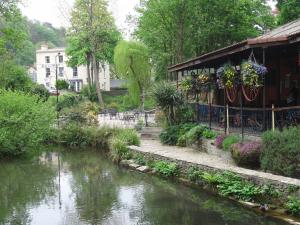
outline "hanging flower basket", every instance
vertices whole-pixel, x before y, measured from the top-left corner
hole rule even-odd
[[[222,67],[220,67],[217,71],[217,82],[220,89],[227,88],[232,88],[237,85],[236,84],[238,80],[238,74],[235,68],[229,64],[227,64]]]
[[[227,98],[231,103],[235,102],[236,98],[237,98],[238,88],[235,86],[234,86],[230,88],[226,87],[225,90]]]
[[[190,78],[187,78],[181,81],[181,89],[184,93],[188,93],[191,89],[192,87],[192,83]]]
[[[242,82],[243,82],[242,89],[244,96],[245,97],[247,101],[254,101],[257,97],[259,94],[260,90],[263,85],[263,82],[264,76],[267,72],[267,68],[265,66],[257,64],[256,62],[251,61],[247,61],[242,64],[241,68]]]
[[[209,74],[205,73],[200,73],[202,74],[198,75],[197,80],[197,84],[200,91],[204,92],[208,92],[210,88],[210,78]]]

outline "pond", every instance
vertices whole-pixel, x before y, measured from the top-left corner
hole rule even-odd
[[[282,225],[286,223],[257,214],[231,201],[211,195],[206,192],[193,189],[152,176],[120,168],[111,162],[98,152],[88,151],[74,152],[48,153],[39,160],[31,161],[21,160],[10,162],[1,162],[0,167],[0,224],[9,224],[16,225],[23,224],[46,225],[80,224],[131,225],[215,225]]]

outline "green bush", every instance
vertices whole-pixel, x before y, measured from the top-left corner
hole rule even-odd
[[[263,134],[263,145],[261,157],[261,165],[262,169],[266,170],[271,171],[278,174],[298,178],[300,178],[300,127],[295,127],[293,128],[286,129],[281,132],[277,131],[273,132],[271,131]]]
[[[55,86],[58,90],[65,90],[69,89],[69,83],[67,81],[63,80],[57,80]]]
[[[230,148],[232,157],[237,164],[237,165],[251,167],[258,167],[260,164],[260,158],[262,146],[262,143],[257,141],[249,141],[247,142],[232,144]]]
[[[132,145],[139,146],[140,144],[140,139],[138,133],[133,129],[121,129],[119,130],[118,130],[115,137],[113,138],[119,139],[125,142],[128,146]]]
[[[177,176],[179,175],[179,171],[178,167],[176,163],[171,163],[163,161],[159,161],[154,164],[154,169],[161,175],[165,177],[170,177]]]
[[[188,170],[188,176],[189,180],[195,182],[199,180],[199,178],[200,180],[203,174],[202,170],[201,172],[197,167],[190,167]]]
[[[81,90],[80,94],[85,97],[89,99],[92,102],[98,102],[98,98],[97,94],[96,87],[95,85],[85,85]]]
[[[197,141],[203,136],[203,132],[208,129],[207,127],[202,125],[199,125],[194,127],[186,133],[187,140],[191,143],[193,143]]]
[[[83,100],[81,96],[72,95],[70,94],[66,94],[68,95],[64,95],[60,97],[58,102],[57,105],[57,110],[60,111],[66,108],[75,107],[73,106],[78,106],[81,101],[82,103],[82,99]],[[56,105],[56,102],[55,103]]]
[[[146,165],[146,161],[143,155],[139,153],[135,155],[134,158],[135,163],[136,163],[140,165]]]
[[[0,91],[0,157],[7,157],[18,156],[31,150],[34,150],[38,144],[45,140],[50,132],[50,129],[54,122],[55,115],[53,107],[46,103],[39,101],[39,97],[28,94],[25,94],[21,92],[16,92],[1,90]]]
[[[49,91],[42,85],[37,84],[33,84],[30,88],[30,93],[34,95],[38,96],[39,101],[45,102],[49,99],[50,95]]]
[[[160,135],[160,139],[163,144],[172,145],[177,145],[179,138],[184,135],[191,129],[196,126],[195,124],[191,123],[187,123],[185,124],[184,124],[172,126],[167,127]]]
[[[187,143],[187,139],[186,135],[181,135],[178,139],[176,145],[180,147],[186,147]]]
[[[217,135],[215,132],[210,129],[205,129],[202,134],[203,137],[207,139],[212,139],[216,137]]]
[[[289,196],[288,201],[285,205],[285,207],[288,211],[290,213],[295,216],[299,216],[300,214],[300,199],[299,199],[295,197],[290,197]]]
[[[222,144],[223,148],[223,150],[228,151],[229,151],[229,150],[231,146],[232,145],[239,142],[240,140],[241,139],[237,136],[228,136],[223,140]]]

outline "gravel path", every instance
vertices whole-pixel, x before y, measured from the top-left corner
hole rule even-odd
[[[260,179],[284,183],[290,185],[295,185],[300,186],[300,180],[271,174],[259,171],[242,168],[237,166],[232,162],[221,158],[215,155],[208,154],[203,152],[200,152],[190,148],[184,148],[173,146],[166,146],[162,145],[159,141],[155,140],[142,140],[141,147],[134,146],[130,146],[130,148],[136,151],[144,152],[158,155],[172,159],[177,160],[184,161],[208,167],[217,169],[223,171],[228,170],[247,177],[256,177]]]

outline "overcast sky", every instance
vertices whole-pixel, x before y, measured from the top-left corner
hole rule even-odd
[[[47,22],[51,23],[54,27],[68,26],[68,13],[74,4],[75,0],[25,0],[21,7],[23,14],[27,16],[29,19],[33,19],[38,20],[42,22]],[[139,2],[139,0],[109,0],[110,5],[109,9],[113,14],[115,18],[117,26],[124,32],[128,33],[130,28],[126,22],[126,16],[129,14],[134,14],[134,8]]]
[[[23,12],[29,19],[33,19],[38,20],[42,22],[47,22],[51,23],[54,27],[68,26],[68,13],[71,9],[73,5],[75,0],[23,0],[24,4],[21,7]],[[126,16],[129,14],[134,14],[134,8],[139,2],[139,0],[109,0],[110,4],[110,9],[114,16],[116,21],[116,23],[120,30],[128,37],[128,34],[134,29],[126,23]],[[275,4],[274,0],[270,0],[271,4],[274,8]]]

